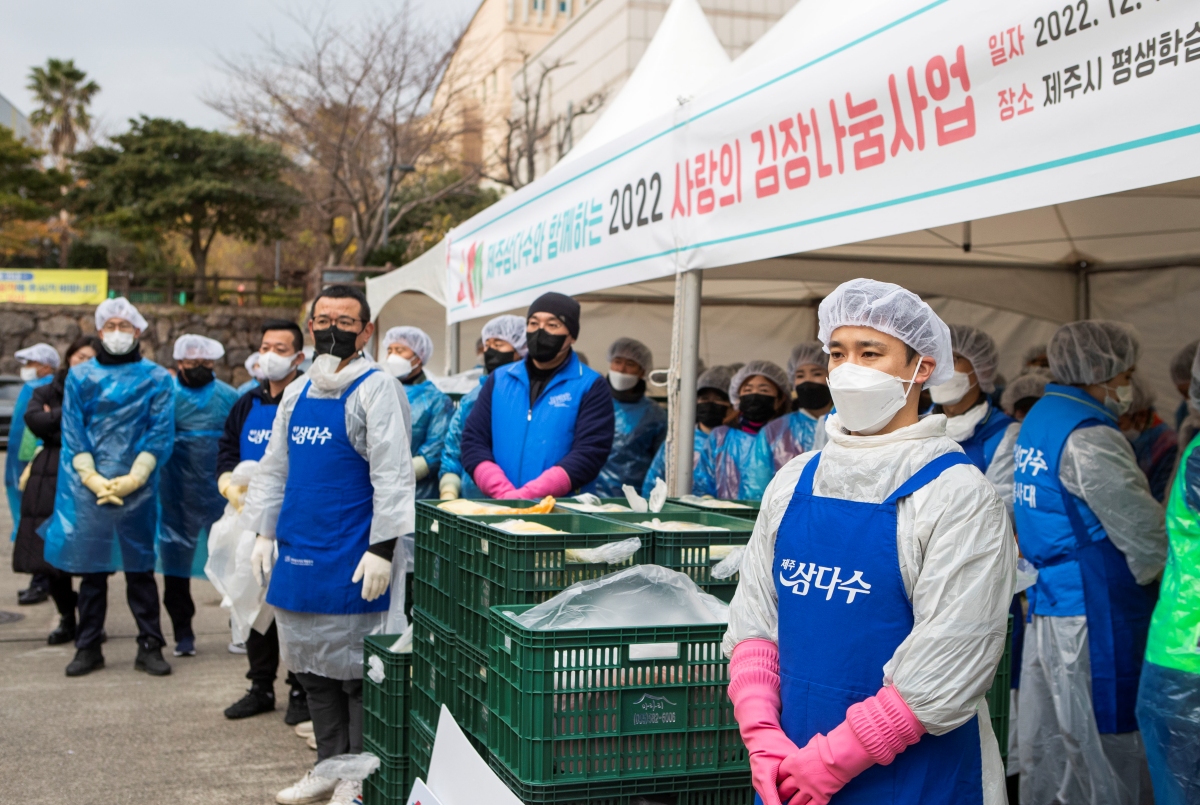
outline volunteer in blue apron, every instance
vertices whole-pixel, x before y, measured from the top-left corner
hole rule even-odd
[[[832,399],[828,386],[828,358],[820,341],[805,341],[794,347],[789,359],[787,372],[792,381],[795,395],[792,411],[768,423],[762,430],[762,437],[770,447],[774,458],[774,470],[778,471],[795,456],[823,446],[825,439],[825,416],[832,408]]]
[[[39,343],[17,351],[14,356],[20,365],[20,375],[23,385],[14,404],[7,443],[5,465],[5,486],[13,526],[12,537],[15,541],[20,522],[22,494],[19,481],[32,457],[37,445],[37,439],[26,430],[24,415],[34,390],[50,383],[60,364],[59,353],[50,344]],[[50,593],[50,579],[46,574],[34,573],[29,587],[18,592],[18,605],[36,604],[46,600]]]
[[[1059,383],[1050,384],[1023,422],[1016,446],[1015,524],[1022,554],[1040,573],[1030,595],[1031,620],[1026,629],[1019,696],[1018,727],[1022,803],[1138,803],[1145,756],[1135,714],[1139,679],[1155,595],[1153,583],[1164,567],[1167,549],[1163,509],[1152,496],[1133,449],[1116,425],[1132,401],[1131,375],[1140,356],[1137,335],[1128,325],[1104,321],[1079,321],[1062,326],[1048,345],[1050,370]]]
[[[299,365],[303,362],[303,333],[295,323],[283,320],[267,320],[263,325],[259,352],[254,353],[257,369],[263,373],[263,379],[236,401],[225,422],[224,431],[219,441],[216,472],[219,492],[238,509],[242,509],[247,488],[233,483],[233,470],[243,461],[261,461],[271,437],[274,419],[284,389],[300,375]],[[223,712],[230,719],[245,718],[275,709],[274,683],[277,676],[280,652],[277,628],[270,613],[259,617],[270,621],[263,631],[251,629],[244,646],[249,664],[247,678],[253,684],[244,696]],[[290,691],[284,723],[295,725],[310,719],[306,694],[293,673],[289,671],[287,677]]]
[[[655,454],[665,440],[667,421],[666,409],[646,396],[646,376],[653,368],[653,357],[649,347],[635,339],[623,337],[613,342],[608,349],[609,371],[607,375],[614,411],[615,426],[612,450],[594,485],[594,492],[601,497],[623,497],[623,487],[630,484],[635,491],[641,489]]]
[[[736,420],[737,413],[729,399],[728,389],[736,369],[732,366],[717,366],[705,370],[697,380],[696,424],[693,439],[693,469],[698,467],[709,436],[715,428],[729,424]],[[642,495],[648,499],[658,480],[666,480],[665,441],[659,448],[643,482]]]
[[[149,324],[124,296],[103,301],[95,310],[95,322],[102,346],[95,359],[73,367],[67,375],[61,421],[62,443],[54,512],[45,535],[45,558],[54,568],[80,576],[76,655],[65,671],[68,676],[82,676],[105,666],[101,650],[107,607],[107,579],[114,571],[125,571],[126,599],[136,622],[138,650],[134,668],[155,675],[167,675],[172,670],[160,652],[165,643],[160,626],[160,606],[155,578],[155,540],[159,522],[158,490],[160,470],[172,453],[175,430],[174,380],[165,369],[140,355],[139,338]]]
[[[176,371],[174,390],[175,404],[175,439],[171,459],[162,467],[159,487],[161,518],[156,547],[164,584],[163,604],[172,622],[176,656],[194,656],[196,652],[192,620],[196,609],[190,593],[190,578],[204,578],[208,529],[223,515],[225,502],[218,489],[215,474],[219,439],[226,419],[238,395],[234,388],[214,377],[214,362],[225,356],[224,347],[215,340],[201,335],[185,334],[176,339],[173,349]]]
[[[962,805],[1004,803],[1003,770],[985,699],[1004,648],[1007,614],[1015,582],[1016,547],[1006,509],[991,485],[945,432],[944,416],[917,417],[921,384],[949,379],[953,364],[948,328],[919,297],[894,284],[855,279],[838,287],[819,307],[820,337],[830,354],[829,384],[836,410],[828,419],[829,442],[821,451],[800,455],[779,472],[769,486],[743,563],[723,649],[731,657],[729,695],[750,756],[753,781],[762,803]]]
[[[525,322],[521,316],[506,314],[490,320],[483,326],[481,336],[483,348],[482,357],[484,373],[479,377],[479,385],[461,398],[447,431],[440,464],[439,493],[440,500],[452,500],[457,498],[476,499],[484,496],[462,466],[461,443],[464,424],[481,392],[488,376],[497,369],[525,358],[528,353],[526,345]]]
[[[347,286],[330,286],[314,299],[309,327],[318,354],[305,378],[285,388],[273,425],[271,440],[247,492],[242,521],[258,533],[251,559],[257,578],[270,581],[266,602],[274,607],[285,664],[294,671],[307,693],[319,761],[336,755],[362,752],[362,702],[363,638],[403,627],[404,584],[393,584],[393,564],[403,572],[407,560],[400,537],[414,532],[414,482],[411,451],[399,384],[361,351],[373,334],[369,306],[361,291]],[[319,802],[349,805],[361,796],[361,781],[325,779],[308,771],[300,781],[276,794],[280,805]]]

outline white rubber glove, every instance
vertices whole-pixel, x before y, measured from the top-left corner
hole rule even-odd
[[[351,579],[352,583],[363,582],[362,591],[362,599],[369,601],[373,601],[385,593],[390,583],[392,563],[387,560],[368,551],[364,553]]]
[[[454,500],[461,496],[461,479],[457,474],[451,473],[447,473],[440,479],[439,486],[439,496],[441,500]]]
[[[257,534],[251,555],[251,569],[255,579],[260,586],[266,587],[274,562],[275,540]]]
[[[79,453],[72,458],[72,465],[78,474],[83,485],[95,494],[100,505],[107,504],[124,505],[120,498],[112,496],[110,491],[111,481],[98,473],[95,469],[94,459],[91,453]]]
[[[146,484],[158,461],[152,453],[142,452],[135,459],[128,474],[111,479],[109,483],[109,494],[114,497],[124,499]]]
[[[429,475],[429,467],[427,462],[422,456],[414,456],[412,462],[415,478],[418,481],[422,480]]]

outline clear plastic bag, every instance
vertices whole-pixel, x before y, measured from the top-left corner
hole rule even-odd
[[[638,565],[600,578],[576,583],[559,594],[516,617],[517,622],[528,629],[543,630],[708,624],[728,622],[728,605],[703,591],[685,574],[656,565]]]
[[[377,684],[381,684],[385,681],[386,677],[382,660],[378,655],[371,655],[368,659],[368,667],[366,673],[367,677]]]
[[[648,500],[642,497],[635,488],[629,485],[623,485],[622,490],[629,504],[631,510],[637,512],[660,512],[667,501],[667,488],[664,479],[658,478]]]
[[[732,550],[711,569],[711,577],[717,580],[721,580],[729,578],[738,573],[746,550],[746,546],[734,546]]]
[[[585,492],[575,496],[574,501],[558,499],[557,505],[562,508],[574,511],[589,513],[602,512],[625,512],[632,511],[629,507],[614,503],[602,503],[600,497]]]
[[[714,526],[691,522],[669,520],[665,521],[658,518],[648,520],[636,523],[636,525],[660,531],[714,531],[729,532],[728,527]]]
[[[717,499],[709,496],[704,496],[686,495],[679,498],[680,502],[692,505],[698,505],[707,508],[740,509],[749,509],[749,506],[734,501]]]
[[[413,644],[413,627],[410,623],[398,639],[389,649],[392,653],[411,653]]]
[[[594,548],[574,549],[565,549],[565,564],[620,564],[632,557],[642,546],[641,538],[631,537],[627,539],[609,543]]]
[[[645,512],[649,511],[649,506],[647,501],[630,485],[627,484],[622,486],[622,490],[627,500],[632,511],[637,512]]]
[[[347,754],[334,756],[318,763],[313,770],[314,774],[323,778],[358,781],[364,780],[378,769],[381,763],[380,759],[372,753],[365,752],[361,754]]]
[[[1034,585],[1038,578],[1038,570],[1028,560],[1023,557],[1019,557],[1017,564],[1017,580],[1015,594],[1021,592]]]

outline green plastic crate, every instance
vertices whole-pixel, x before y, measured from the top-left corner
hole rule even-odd
[[[579,581],[596,578],[626,567],[649,562],[653,554],[653,533],[645,529],[579,513],[549,513],[521,517],[514,515],[473,515],[460,517],[457,527],[459,540],[458,615],[454,628],[461,641],[483,655],[487,652],[489,611],[492,606],[511,603],[539,603]],[[595,547],[634,536],[641,538],[643,546],[635,555],[621,565],[568,563],[568,550]],[[499,530],[493,525],[515,517],[540,523],[567,533],[518,535]]]
[[[749,772],[738,772],[709,775],[661,776],[638,780],[601,783],[569,783],[550,785],[532,785],[521,782],[500,762],[493,758],[491,764],[492,768],[522,802],[528,805],[658,805],[753,805],[754,795]]]
[[[510,616],[529,610],[530,605],[493,607],[490,636],[488,694],[488,744],[494,756],[522,783],[534,785],[645,779],[649,777],[744,772],[749,764],[727,694],[728,663],[720,650],[726,624],[543,631],[526,630]]]
[[[399,757],[392,757],[381,747],[364,735],[363,746],[364,752],[370,752],[380,758],[380,767],[363,781],[363,805],[401,805],[406,802],[413,783],[412,764],[407,750]]]
[[[456,645],[455,635],[439,626],[422,610],[414,608],[414,624],[411,695],[412,701],[411,712],[424,719],[426,723],[436,723],[442,703],[454,706]]]
[[[657,518],[664,521],[681,521],[725,528],[729,531],[704,532],[654,529],[654,563],[686,574],[701,588],[727,602],[731,600],[738,583],[740,574],[722,580],[712,579],[711,570],[725,555],[721,550],[734,546],[743,546],[747,544],[753,531],[754,523],[745,519],[712,512],[687,509],[680,512],[658,513],[608,513],[595,516],[635,525]]]
[[[456,653],[456,699],[452,711],[465,733],[474,738],[476,744],[486,746],[488,717],[487,692],[488,666],[486,655],[477,652],[465,644],[460,644]]]
[[[1013,619],[1011,613],[1008,618],[1008,630],[1003,653],[991,688],[986,695],[993,730],[999,744],[1002,760],[1007,760],[1010,709]]]
[[[435,737],[435,730],[429,726],[419,715],[413,714],[410,732],[410,760],[413,779],[419,778],[428,782],[428,773]],[[407,792],[401,802],[405,802],[407,798]]]
[[[677,499],[669,499],[669,502],[683,506],[693,510],[715,512],[753,521],[757,520],[761,502],[760,500],[734,500],[729,502],[741,504],[749,508],[746,509],[731,509],[707,507],[697,504],[687,503]]]
[[[390,647],[399,639],[399,635],[372,635],[364,640],[364,669],[368,669],[371,656],[378,656],[383,663],[384,681],[376,684],[364,671],[363,684],[364,738],[368,738],[391,757],[406,757],[408,742],[408,717],[411,698],[410,685],[412,654],[391,652]]]
[[[437,535],[427,531],[417,533],[415,539],[413,585],[413,605],[421,609],[446,630],[452,630],[457,597],[455,586],[457,575],[455,568],[457,553],[452,550],[449,557],[441,555]]]

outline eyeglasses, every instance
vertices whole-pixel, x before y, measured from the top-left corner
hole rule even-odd
[[[110,319],[105,322],[101,329],[102,332],[114,332],[119,331],[129,333],[133,333],[136,328],[130,323],[126,321],[119,321],[115,319]]]
[[[346,316],[342,316],[335,318],[323,315],[313,317],[312,324],[314,329],[319,330],[327,329],[335,324],[339,329],[346,330],[350,330],[357,324],[364,320]]]

